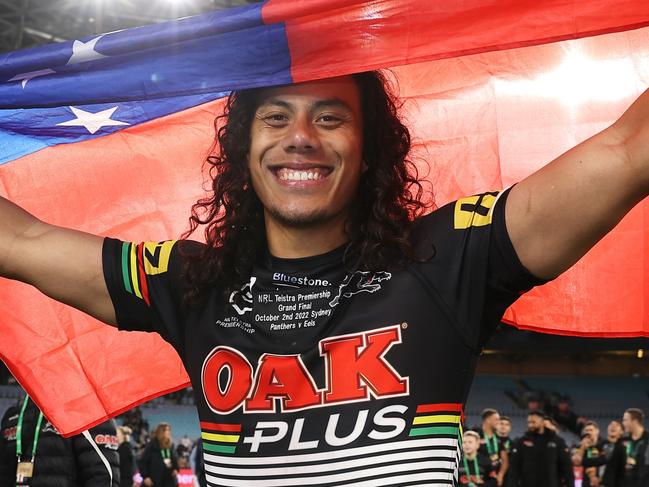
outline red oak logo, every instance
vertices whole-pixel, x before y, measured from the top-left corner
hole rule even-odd
[[[6,441],[16,440],[16,435],[17,429],[15,426],[7,428],[3,431],[3,435]]]
[[[202,384],[206,402],[213,411],[220,414],[227,414],[244,405],[244,412],[275,412],[278,401],[281,411],[296,411],[309,408],[369,400],[371,396],[375,398],[382,398],[408,395],[409,379],[400,376],[386,360],[384,356],[393,345],[401,343],[401,330],[399,325],[360,333],[322,339],[319,344],[320,355],[324,358],[327,372],[325,389],[318,389],[313,378],[302,361],[300,355],[284,355],[264,354],[260,357],[255,371],[245,356],[233,348],[222,346],[215,347],[204,361],[202,369]]]
[[[100,434],[99,434],[95,436],[95,442],[99,445],[106,445],[110,447],[117,447],[118,445],[118,440],[116,435]]]

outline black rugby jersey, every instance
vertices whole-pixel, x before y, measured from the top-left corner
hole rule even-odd
[[[481,348],[497,325],[504,311],[521,293],[540,283],[521,265],[506,232],[504,214],[506,193],[495,192],[459,199],[418,220],[412,236],[417,253],[429,259],[398,271],[346,273],[342,265],[343,248],[315,257],[285,259],[261,255],[247,283],[225,303],[215,288],[200,307],[181,307],[183,287],[180,276],[184,251],[178,245],[200,246],[195,242],[129,243],[107,238],[104,245],[104,272],[121,330],[158,331],[179,353],[192,382],[201,425],[207,483],[211,486],[342,486],[453,485],[457,480],[462,410]]]

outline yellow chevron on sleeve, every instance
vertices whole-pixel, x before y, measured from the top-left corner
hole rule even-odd
[[[483,194],[485,195],[470,196],[457,200],[455,205],[454,220],[454,229],[467,229],[471,227],[477,227],[489,225],[492,221],[493,211],[494,204],[497,198],[497,194]]]
[[[144,242],[143,256],[144,270],[147,275],[155,275],[167,272],[172,248],[176,241],[171,239],[170,241],[160,242]]]

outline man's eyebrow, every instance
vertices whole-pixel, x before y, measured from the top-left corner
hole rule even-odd
[[[329,98],[315,101],[310,107],[310,110],[330,107],[333,108],[343,108],[349,111],[353,111],[349,104],[339,98]],[[286,101],[279,98],[270,98],[263,101],[260,105],[260,107],[276,106],[290,110],[292,109],[292,105]]]
[[[324,108],[328,107],[335,108],[343,108],[349,111],[352,111],[352,108],[343,100],[339,98],[332,98],[326,99],[316,101],[312,106],[313,109]]]
[[[259,105],[260,109],[261,107],[270,106],[277,106],[283,108],[290,109],[291,105],[287,102],[278,98],[270,98],[265,100]]]

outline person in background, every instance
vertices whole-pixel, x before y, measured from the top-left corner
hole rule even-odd
[[[488,456],[480,451],[480,433],[470,430],[463,433],[462,444],[463,453],[458,472],[459,485],[473,487],[479,486],[488,487],[495,487],[497,484],[497,472]]]
[[[133,487],[133,478],[135,474],[135,457],[130,436],[132,432],[131,428],[127,426],[121,426],[117,428],[118,449],[120,465],[120,487]]]
[[[146,446],[138,462],[141,475],[143,480],[142,484],[147,487],[175,487],[177,484],[177,476],[179,467],[176,454],[172,442],[171,427],[169,423],[162,422],[157,425],[149,442]]]
[[[63,438],[28,395],[15,405],[8,408],[0,422],[0,487],[120,487],[119,457],[117,447],[116,426],[114,421],[110,420],[72,437]]]
[[[595,487],[601,485],[599,471],[599,467],[605,464],[606,460],[605,454],[603,448],[603,441],[600,437],[600,432],[598,424],[593,421],[589,421],[583,428],[579,445],[574,450],[572,456],[573,465],[577,467],[582,466],[584,473],[582,483],[582,487]]]
[[[496,429],[496,433],[498,436],[499,440],[505,451],[509,454],[511,450],[512,440],[510,437],[512,427],[510,418],[506,416],[501,416]]]
[[[624,487],[644,487],[649,486],[649,434],[644,427],[644,414],[642,410],[637,408],[629,408],[624,412],[623,419],[623,426],[626,434],[621,440],[626,454],[625,471],[625,480]]]
[[[582,464],[586,473],[590,472],[591,475],[585,477],[582,487],[594,486],[617,487],[623,486],[625,469],[626,455],[623,445],[619,440],[623,433],[622,424],[618,421],[614,420],[609,423],[607,430],[607,438],[595,443],[596,447],[591,447],[591,454],[586,449]],[[584,434],[588,436],[588,441],[592,444],[595,438],[599,436],[599,430],[595,431],[597,425],[593,422],[589,422],[584,429]]]
[[[482,437],[480,443],[480,451],[489,458],[492,463],[493,468],[497,473],[497,487],[504,485],[504,480],[509,464],[508,454],[496,432],[500,420],[500,416],[497,410],[488,408],[481,413],[482,422],[481,427],[478,431]]]
[[[148,440],[147,436],[149,428],[149,424],[144,418],[141,410],[139,406],[137,406],[127,411],[121,416],[123,425],[131,428],[132,432],[132,437],[137,445],[140,446],[144,444]]]
[[[527,416],[528,430],[523,436],[514,441],[508,474],[508,487],[574,487],[574,476],[568,448],[564,440],[557,435],[555,431],[545,427],[545,414],[540,411],[534,411]]]
[[[195,487],[207,487],[207,484],[205,476],[205,467],[203,457],[203,451],[202,442],[199,437],[195,443],[190,455],[190,464],[195,477],[194,484],[195,482]]]

